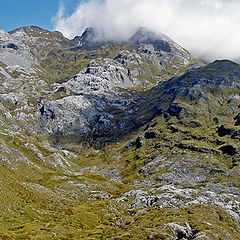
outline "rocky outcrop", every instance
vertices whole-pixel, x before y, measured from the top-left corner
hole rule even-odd
[[[129,41],[135,43],[133,44],[142,45],[146,45],[148,44],[153,46],[154,51],[172,52],[170,51],[172,51],[171,47],[169,43],[172,40],[165,35],[163,34],[156,34],[153,32],[145,28],[141,27],[136,32],[130,39]]]
[[[37,58],[36,58],[31,54],[30,49],[30,48],[23,43],[20,39],[16,38],[10,34],[6,32],[2,31],[0,31],[0,62],[8,66],[9,70],[11,68],[16,68],[16,66],[19,68],[24,69],[22,70],[26,73],[33,73],[34,71],[32,65],[38,63]]]
[[[80,73],[76,75],[70,80],[66,83],[62,84],[63,87],[67,87],[74,93],[94,93],[99,95],[108,92],[115,92],[119,88],[129,88],[138,85],[139,81],[130,74],[128,70],[123,67],[122,65],[117,62],[110,59],[99,59],[91,61],[88,65],[87,68],[83,69]]]
[[[227,154],[233,156],[237,154],[237,150],[234,146],[230,145],[225,145],[221,147],[220,146],[220,150],[225,154]]]
[[[85,68],[71,79],[61,84],[54,84],[53,88],[55,92],[59,92],[59,89],[66,89],[70,93],[64,99],[50,102],[52,103],[43,103],[53,107],[52,112],[57,112],[55,115],[57,120],[46,123],[44,119],[48,118],[45,112],[41,114],[40,118],[48,133],[56,133],[55,128],[59,129],[59,133],[67,126],[72,126],[65,128],[72,131],[75,127],[75,132],[87,132],[97,128],[99,122],[97,116],[102,116],[99,119],[104,118],[103,125],[106,126],[119,129],[119,126],[113,126],[121,114],[124,115],[120,128],[126,127],[132,124],[133,129],[135,123],[131,122],[129,115],[133,116],[134,110],[143,107],[138,104],[128,112],[125,110],[131,105],[132,107],[136,99],[130,95],[126,97],[125,91],[138,87],[152,86],[152,82],[148,79],[152,77],[148,67],[152,65],[157,65],[156,71],[162,72],[173,59],[177,60],[176,64],[180,64],[176,68],[187,65],[191,58],[188,52],[178,46],[172,41],[164,35],[157,35],[145,29],[141,29],[131,38],[130,43],[136,45],[134,51],[124,50],[120,51],[116,57],[112,59],[108,58],[100,58],[92,60]],[[85,41],[80,44],[79,49],[84,45],[89,46],[99,41],[99,35],[96,29],[88,28],[80,38],[75,38],[75,41]],[[165,51],[167,49],[155,49],[158,42],[162,44],[161,41],[165,41],[162,45],[169,43],[169,47],[171,44],[171,50]],[[74,103],[66,108],[61,102],[65,102],[70,100]],[[87,111],[83,102],[88,102]],[[113,114],[113,109],[117,109],[118,114]],[[146,76],[146,78],[139,78],[139,76]],[[119,97],[119,95],[125,95],[125,97]],[[89,112],[88,117],[84,114]],[[141,37],[137,37],[140,33]],[[138,38],[138,42],[134,41]],[[69,107],[71,106],[79,106],[77,107]],[[68,132],[64,131],[65,135]],[[76,117],[70,117],[71,115]],[[85,126],[91,126],[90,128]]]
[[[218,128],[217,132],[220,137],[226,136],[227,135],[231,135],[233,132],[233,130],[225,127],[226,126],[222,125]]]
[[[84,47],[89,48],[92,44],[93,46],[94,42],[99,42],[104,40],[104,35],[103,31],[100,30],[95,28],[89,27],[90,28],[86,28],[86,29],[81,36],[76,36],[74,39],[74,40],[76,43],[78,48]]]

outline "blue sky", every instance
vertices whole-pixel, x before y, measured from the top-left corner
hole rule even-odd
[[[0,28],[6,31],[10,31],[16,28],[23,26],[32,25],[36,25],[50,30],[54,29],[51,23],[51,18],[56,15],[59,5],[59,0],[0,0]],[[66,13],[71,14],[75,10],[77,5],[81,0],[63,0],[64,4],[66,8]]]

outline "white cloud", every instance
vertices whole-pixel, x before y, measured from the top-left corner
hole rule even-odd
[[[90,0],[90,1],[81,1],[75,11],[69,16],[64,16],[64,6],[61,2],[58,14],[54,19],[55,30],[59,30],[66,36],[70,38],[82,34],[86,27],[94,27],[103,29],[108,39],[126,39],[140,26],[147,27],[156,32],[162,32],[187,49],[191,51],[194,55],[207,57],[212,60],[218,58],[240,58],[240,13],[239,15],[240,4],[240,0]]]

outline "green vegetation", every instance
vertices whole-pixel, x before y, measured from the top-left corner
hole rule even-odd
[[[121,50],[133,51],[134,45],[123,43],[105,43],[95,49],[72,49],[73,42],[64,38],[59,32],[52,33],[36,27],[21,28],[29,36],[37,38],[37,44],[33,46],[28,43],[41,65],[35,65],[36,73],[33,77],[37,82],[43,79],[47,85],[27,86],[24,102],[1,98],[0,129],[0,196],[0,239],[44,240],[109,239],[239,239],[239,192],[240,186],[239,163],[239,127],[237,123],[239,113],[239,96],[240,66],[229,61],[217,61],[209,65],[185,72],[190,67],[195,64],[202,65],[199,61],[192,59],[186,66],[176,60],[166,65],[164,71],[147,59],[137,67],[141,70],[137,78],[145,84],[131,89],[118,89],[121,97],[135,100],[126,107],[125,112],[136,109],[133,115],[129,114],[125,129],[118,126],[127,119],[123,112],[113,106],[106,107],[105,111],[114,116],[111,123],[117,128],[102,126],[88,137],[82,136],[76,131],[66,135],[56,133],[50,135],[43,129],[38,129],[39,101],[61,99],[69,94],[64,90],[52,93],[50,84],[66,82],[86,66],[93,58],[115,58]],[[17,93],[24,91],[24,86],[19,87],[14,81]],[[16,82],[19,76],[17,72],[13,72]],[[0,61],[0,67],[7,68]],[[181,227],[188,233],[181,231]],[[133,66],[128,67],[133,70]],[[106,100],[106,96],[101,97]]]
[[[41,66],[44,71],[44,75],[43,76],[46,81],[51,83],[56,82],[61,83],[68,80],[78,73],[84,68],[87,67],[88,63],[92,60],[98,58],[110,58],[112,59],[117,56],[118,52],[121,50],[131,50],[134,48],[128,44],[112,44],[110,45],[104,45],[100,47],[95,50],[79,50],[59,49],[55,49],[49,52],[44,60],[41,61]]]

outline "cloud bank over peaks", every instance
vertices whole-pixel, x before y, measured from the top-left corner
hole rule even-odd
[[[240,0],[144,0],[91,0],[87,1],[81,1],[73,13],[69,16],[65,16],[64,2],[60,2],[59,12],[53,19],[54,29],[62,32],[66,37],[71,38],[82,33],[88,27],[94,27],[103,30],[107,39],[120,40],[128,39],[139,27],[146,27],[157,33],[162,32],[190,51],[193,55],[211,60],[223,58],[236,59],[240,59],[240,17],[239,13],[240,5]]]

